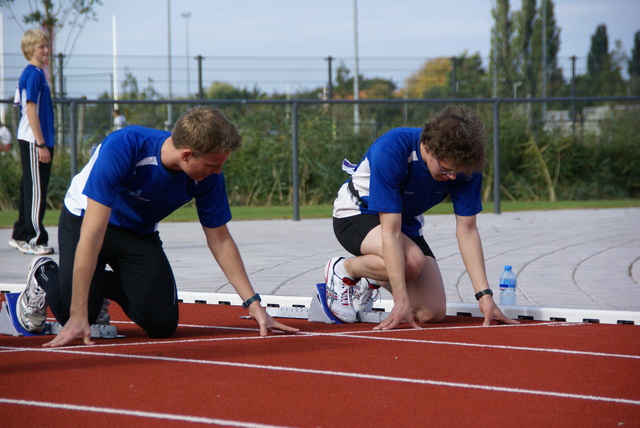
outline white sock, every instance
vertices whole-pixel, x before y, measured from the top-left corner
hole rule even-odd
[[[352,280],[356,279],[351,277],[351,276],[346,269],[344,265],[344,260],[340,260],[342,261],[337,262],[334,269],[335,273],[341,278],[345,278],[345,277]]]

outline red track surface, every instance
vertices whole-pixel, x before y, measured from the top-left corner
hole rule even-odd
[[[109,309],[119,333],[127,338],[96,340],[96,347],[80,345],[50,350],[40,346],[52,337],[0,337],[0,426],[183,426],[190,422],[226,426],[362,427],[367,426],[546,426],[640,426],[640,326],[624,325],[549,323],[528,322],[517,326],[480,327],[480,318],[450,317],[446,323],[417,330],[372,331],[373,324],[329,325],[298,320],[284,320],[302,330],[298,335],[271,334],[268,338],[260,338],[255,322],[238,317],[247,313],[239,307],[181,304],[181,325],[173,338],[164,340],[149,340],[139,328],[126,320],[115,303]]]

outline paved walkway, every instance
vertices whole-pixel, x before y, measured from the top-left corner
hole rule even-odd
[[[503,265],[511,264],[518,276],[518,305],[583,309],[640,311],[640,208],[623,209],[539,211],[480,214],[478,220],[484,246],[487,272],[492,287],[496,289]],[[242,254],[254,288],[263,295],[293,296],[313,296],[315,283],[323,282],[323,266],[329,258],[338,255],[346,255],[334,237],[330,219],[315,219],[296,222],[289,220],[267,221],[232,221],[229,226]],[[203,233],[198,223],[166,223],[160,225],[160,232],[180,290],[185,291],[230,293],[234,291],[217,265],[205,244]],[[475,303],[474,294],[460,256],[455,238],[455,219],[453,215],[428,215],[426,219],[425,234],[438,259],[442,271],[448,302]],[[26,271],[31,258],[8,246],[11,229],[0,229],[0,284],[24,284]],[[57,243],[57,228],[48,228],[52,243]],[[391,298],[386,291],[382,298]]]

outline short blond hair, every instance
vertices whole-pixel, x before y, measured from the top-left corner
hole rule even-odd
[[[21,43],[21,49],[24,56],[29,62],[32,57],[35,50],[35,46],[39,43],[45,41],[49,44],[49,39],[45,33],[41,30],[37,29],[30,29],[25,32],[22,38]]]
[[[172,131],[172,139],[175,148],[187,148],[191,150],[194,156],[198,157],[212,153],[234,152],[241,147],[241,137],[235,125],[227,119],[221,111],[213,107],[198,106],[187,111],[179,117]]]

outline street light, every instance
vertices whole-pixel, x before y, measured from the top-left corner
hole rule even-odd
[[[189,18],[192,16],[191,12],[180,13],[185,20],[185,27],[186,49],[186,59],[187,65],[186,63],[187,77],[187,99],[190,95],[190,66],[189,43]]]

